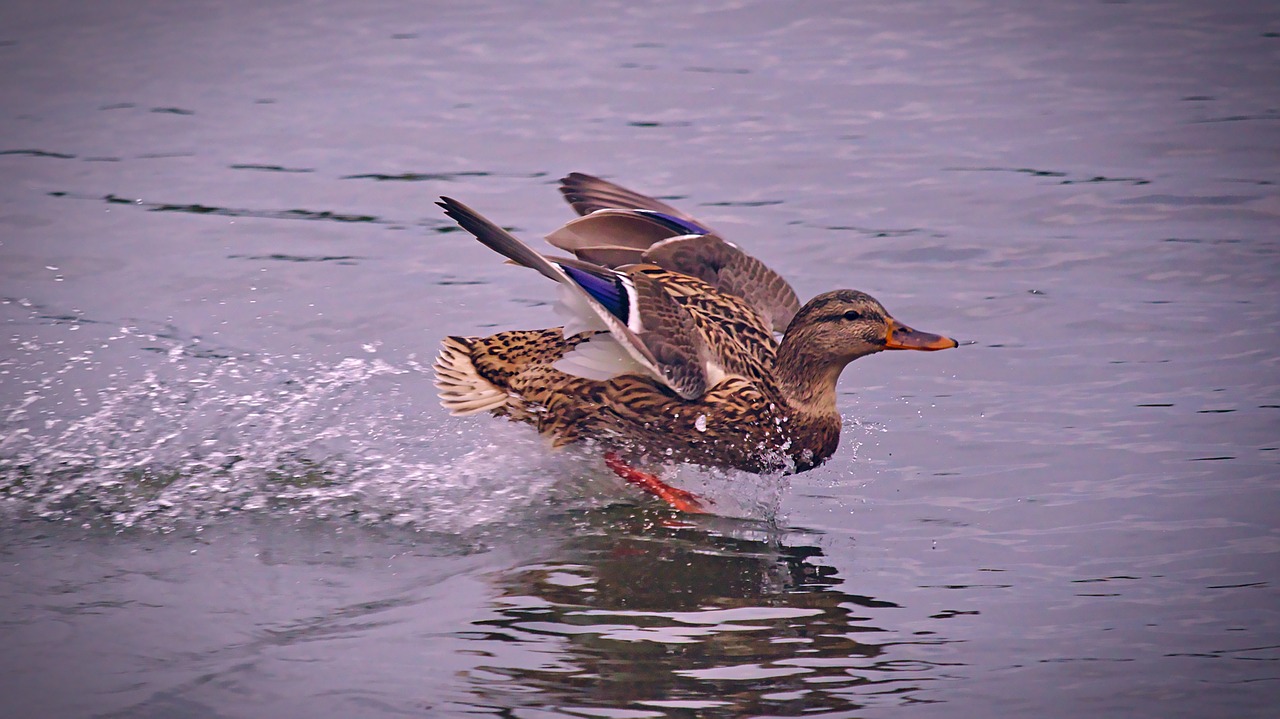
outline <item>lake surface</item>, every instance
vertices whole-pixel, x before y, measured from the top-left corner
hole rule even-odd
[[[22,2],[0,6],[0,715],[16,717],[881,717],[1274,716],[1280,685],[1280,12],[1274,2],[1009,2],[776,3]],[[718,516],[677,517],[623,487],[589,451],[552,452],[531,430],[489,418],[451,418],[437,405],[429,366],[442,336],[554,325],[554,287],[535,273],[510,267],[443,218],[432,200],[447,193],[533,241],[572,216],[554,186],[570,170],[599,174],[687,209],[783,273],[804,298],[841,286],[869,291],[907,324],[974,342],[947,353],[886,353],[853,363],[842,379],[843,446],[826,466],[785,480],[680,469],[673,481],[715,498]]]

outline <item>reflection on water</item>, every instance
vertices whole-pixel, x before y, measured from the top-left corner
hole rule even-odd
[[[491,658],[468,675],[479,708],[558,707],[567,711],[625,707],[664,716],[667,709],[698,710],[700,716],[796,715],[853,710],[868,704],[934,701],[923,696],[923,687],[952,673],[951,668],[905,656],[902,647],[946,644],[948,639],[928,631],[905,637],[893,627],[895,602],[857,594],[823,560],[823,549],[808,543],[819,538],[760,524],[699,518],[699,526],[671,520],[667,514],[619,509],[576,514],[569,535],[552,560],[524,565],[500,574],[500,618],[476,622],[467,634],[483,653],[500,641],[514,649],[486,654]]]

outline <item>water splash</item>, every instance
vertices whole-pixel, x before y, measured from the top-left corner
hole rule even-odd
[[[539,514],[641,499],[603,468],[597,452],[588,446],[554,452],[529,428],[487,418],[446,419],[436,407],[429,369],[412,357],[398,364],[371,357],[351,357],[328,364],[207,348],[196,339],[123,330],[107,339],[145,344],[144,369],[132,380],[121,379],[125,371],[102,372],[111,362],[82,348],[28,337],[20,352],[42,359],[47,368],[25,382],[26,391],[0,404],[0,508],[51,520],[165,531],[245,512],[274,512],[312,518],[339,518],[453,534],[493,525],[519,523]],[[673,465],[663,470],[668,479],[714,500],[717,514],[756,518],[775,515],[784,484],[775,478]]]
[[[196,356],[191,343],[173,341],[139,379],[86,393],[75,372],[94,369],[91,353],[68,349],[53,361],[57,348],[28,339],[25,351],[59,368],[29,382],[26,392],[0,406],[0,504],[44,518],[162,529],[241,511],[273,510],[325,517],[345,516],[448,532],[508,519],[515,513],[555,501],[559,479],[584,473],[575,455],[548,456],[537,437],[499,424],[487,443],[459,443],[457,425],[438,423],[413,394],[430,382],[414,359],[399,367],[380,359],[347,358],[330,365],[240,356]]]

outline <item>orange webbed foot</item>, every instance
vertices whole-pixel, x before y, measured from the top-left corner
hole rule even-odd
[[[606,465],[621,478],[648,493],[658,497],[679,511],[690,513],[707,513],[702,504],[709,501],[691,492],[668,485],[659,479],[656,475],[636,469],[626,464],[616,452],[610,451],[605,453],[604,458]]]

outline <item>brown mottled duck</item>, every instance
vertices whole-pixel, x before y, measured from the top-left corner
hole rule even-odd
[[[547,241],[573,257],[546,257],[458,201],[445,197],[438,204],[463,228],[514,263],[538,271],[561,285],[557,312],[566,319],[563,327],[502,332],[488,337],[447,337],[435,364],[441,401],[454,415],[486,412],[531,424],[557,445],[586,440],[604,449],[606,465],[622,478],[685,512],[704,512],[702,498],[664,483],[655,474],[636,468],[675,461],[761,473],[806,471],[828,459],[838,447],[841,419],[836,406],[836,382],[849,361],[884,350],[941,350],[958,346],[953,339],[912,329],[894,319],[876,299],[858,290],[824,292],[801,306],[793,289],[776,273],[693,218],[660,201],[586,174],[573,173],[561,180],[560,192],[581,216],[550,234]]]

